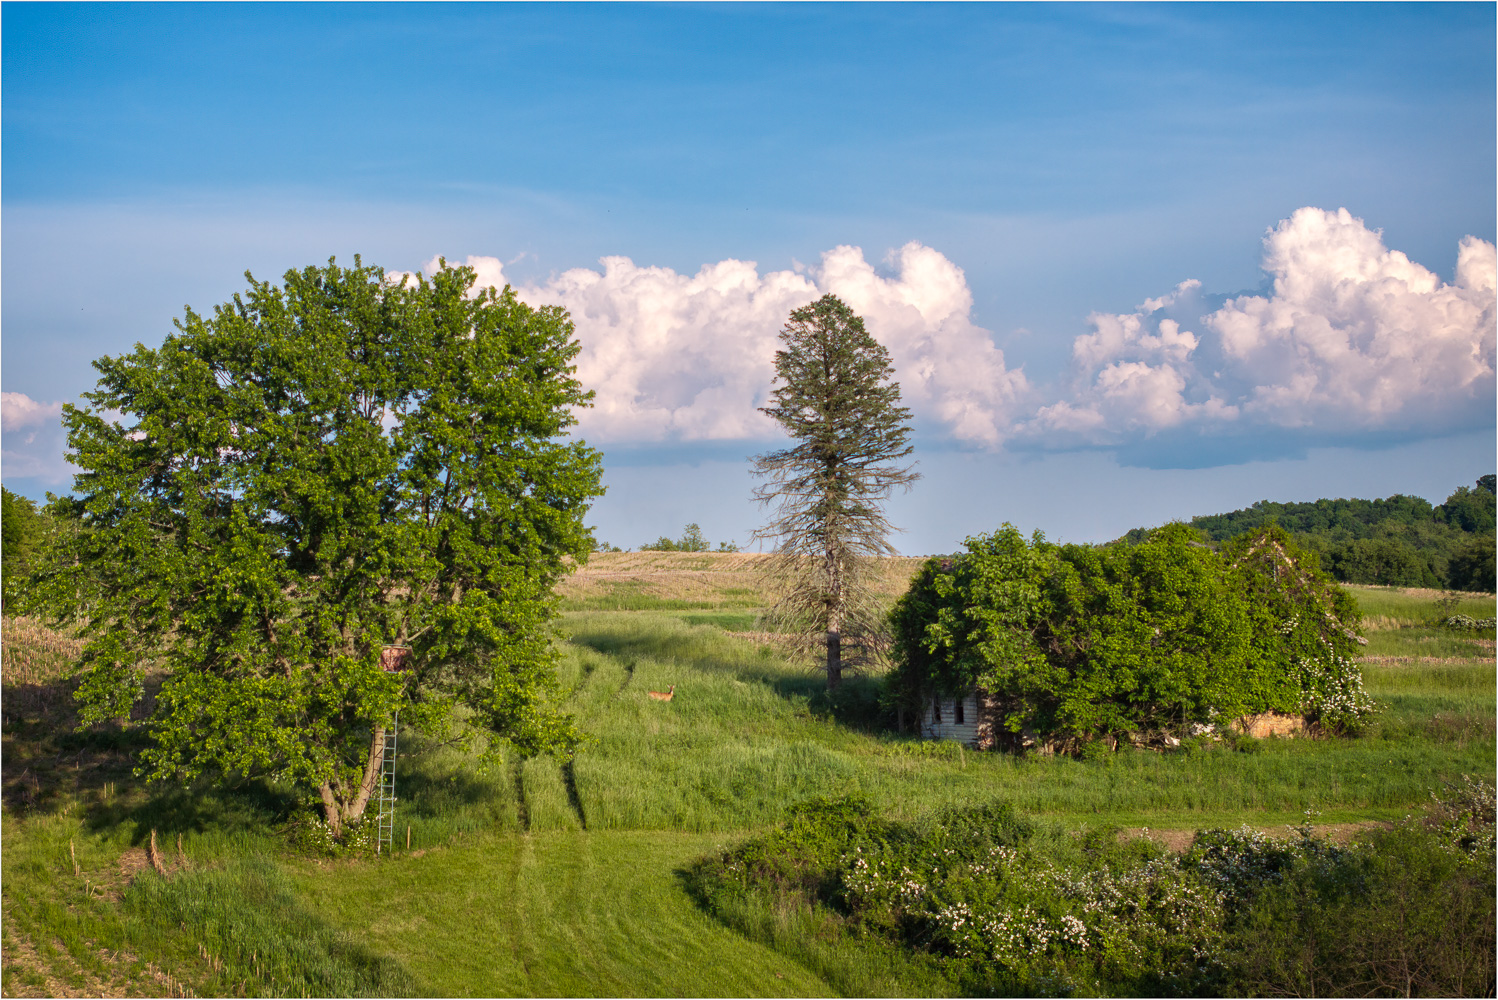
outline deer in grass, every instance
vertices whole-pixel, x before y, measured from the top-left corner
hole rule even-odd
[[[647,692],[651,699],[662,701],[671,701],[674,695],[674,684],[672,684],[667,691],[661,692],[652,690]]]

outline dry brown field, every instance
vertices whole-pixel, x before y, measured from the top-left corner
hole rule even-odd
[[[558,588],[566,608],[573,610],[633,610],[651,608],[751,609],[770,604],[771,582],[764,572],[770,557],[759,553],[701,553],[644,551],[640,552],[596,553],[561,582]],[[878,560],[873,578],[875,594],[891,602],[904,592],[923,560],[916,557],[896,557]]]

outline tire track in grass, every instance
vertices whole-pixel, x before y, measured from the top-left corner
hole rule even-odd
[[[523,776],[524,758],[516,754],[509,763],[516,801],[518,823],[521,833],[528,833],[530,829],[530,821],[529,810],[526,799]]]
[[[582,658],[581,663],[582,675],[576,684],[567,694],[567,699],[573,699],[587,687],[592,678],[597,666],[590,658]]]
[[[582,830],[587,831],[587,817],[579,795],[574,768],[574,757],[569,756],[563,764],[561,770],[565,789],[567,793],[569,804],[577,816]]]
[[[633,657],[623,662],[625,674],[625,678],[615,694],[616,698],[621,697],[625,692],[631,683],[634,677],[636,666],[636,661]]]

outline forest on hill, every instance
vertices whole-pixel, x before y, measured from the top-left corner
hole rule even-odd
[[[1479,477],[1474,487],[1461,486],[1437,507],[1420,497],[1398,494],[1382,499],[1324,499],[1294,503],[1260,501],[1242,510],[1191,518],[1189,525],[1200,533],[1204,540],[1216,544],[1272,522],[1291,533],[1302,546],[1319,554],[1322,566],[1340,582],[1494,592],[1495,584],[1495,475]],[[1146,538],[1150,529],[1135,528],[1116,541],[1135,545]]]

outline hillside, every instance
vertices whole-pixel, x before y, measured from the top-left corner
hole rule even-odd
[[[858,792],[883,816],[913,822],[941,807],[1005,801],[1064,841],[1069,831],[1126,829],[1177,845],[1203,827],[1252,827],[1279,832],[1314,809],[1320,829],[1347,833],[1425,809],[1432,793],[1465,774],[1494,777],[1493,631],[1468,636],[1430,627],[1438,594],[1359,588],[1372,631],[1364,663],[1369,691],[1387,707],[1374,730],[1355,740],[1264,740],[1249,752],[1191,744],[1174,753],[1125,752],[1106,762],[972,753],[952,744],[899,739],[880,730],[877,679],[855,678],[831,701],[814,672],[742,637],[764,594],[753,554],[621,553],[595,558],[564,584],[562,693],[591,740],[573,760],[512,756],[488,765],[448,738],[402,732],[394,856],[331,856],[307,839],[306,804],[293,790],[262,779],[182,788],[142,785],[130,770],[144,735],[134,724],[76,733],[66,674],[77,644],[24,620],[4,620],[4,994],[9,995],[598,995],[635,996],[948,995],[962,987],[896,952],[843,946],[822,911],[748,912],[728,923],[700,904],[684,878],[693,865],[775,827],[797,802]],[[891,595],[917,562],[899,559],[884,568]],[[1490,618],[1494,602],[1468,597],[1453,610]],[[670,703],[647,696],[675,684]]]
[[[1232,512],[1198,516],[1187,522],[1209,541],[1219,542],[1269,523],[1277,523],[1320,556],[1323,567],[1341,582],[1391,586],[1410,586],[1493,592],[1494,584],[1495,475],[1478,478],[1475,488],[1458,487],[1443,504],[1433,506],[1423,498],[1397,494],[1383,499],[1321,499],[1307,502],[1281,503],[1265,500]],[[1149,529],[1136,528],[1118,539],[1123,544],[1141,540]]]

